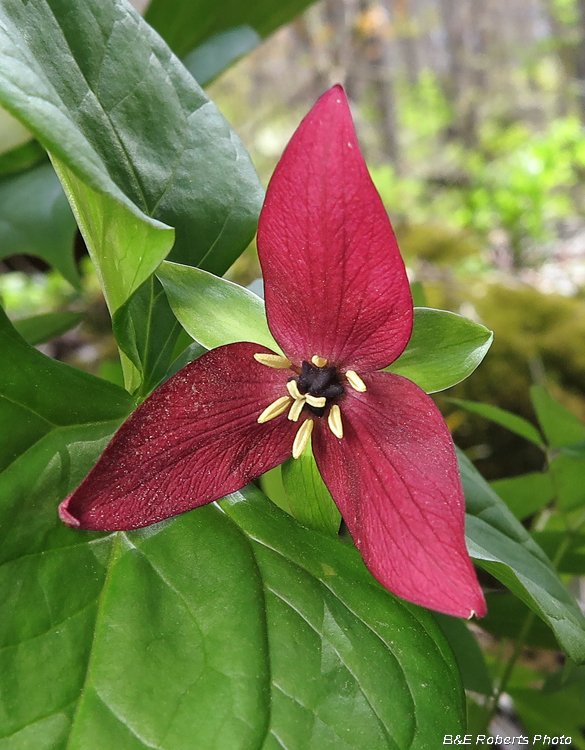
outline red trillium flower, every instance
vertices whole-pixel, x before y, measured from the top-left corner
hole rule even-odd
[[[285,357],[253,343],[233,343],[208,352],[176,374],[149,397],[121,427],[88,477],[60,506],[61,519],[71,526],[101,530],[128,530],[148,525],[224,497],[292,456],[299,458],[311,437],[315,461],[369,570],[388,590],[409,601],[456,616],[485,615],[485,604],[464,541],[464,500],[451,435],[434,403],[413,381],[382,371],[402,353],[412,333],[413,308],[408,281],[388,217],[361,155],[344,91],[338,85],[323,95],[298,128],[274,173],[260,218],[258,248],[263,271],[268,324]]]

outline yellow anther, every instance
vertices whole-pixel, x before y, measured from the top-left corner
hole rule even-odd
[[[292,405],[287,418],[291,421],[298,421],[303,408],[305,404],[305,398],[300,398],[302,399],[295,400]]]
[[[339,439],[343,438],[343,426],[340,407],[335,403],[331,408],[328,417],[328,425],[333,434]]]
[[[324,407],[326,403],[326,397],[316,397],[306,393],[305,398],[306,402],[311,406],[318,408]]]
[[[296,380],[289,380],[286,385],[288,391],[292,398],[296,400],[300,399],[305,400],[305,396],[298,391],[298,386]]]
[[[279,369],[286,369],[291,366],[291,362],[285,357],[280,355],[264,353],[254,354],[254,359],[258,362],[269,367]]]
[[[349,383],[353,389],[359,392],[365,392],[367,389],[366,385],[364,382],[356,372],[352,370],[347,370],[345,375]]]
[[[293,458],[298,459],[302,454],[310,438],[313,428],[313,420],[308,419],[303,422],[298,431],[293,442],[292,453]]]
[[[260,415],[256,421],[261,424],[269,421],[273,419],[286,411],[292,400],[289,396],[285,396],[279,398],[268,406]]]
[[[328,364],[328,360],[317,355],[316,355],[312,357],[311,361],[315,366],[320,367],[324,367]]]

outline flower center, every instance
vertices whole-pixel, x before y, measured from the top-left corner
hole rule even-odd
[[[316,355],[311,358],[311,362],[303,361],[300,373],[287,381],[286,386],[289,395],[280,397],[264,409],[256,421],[261,424],[269,421],[288,411],[288,420],[297,422],[302,412],[306,407],[314,416],[323,417],[327,410],[328,402],[343,395],[347,386],[358,392],[365,392],[367,388],[364,382],[355,371],[349,370],[341,375],[335,366],[328,366],[328,360]],[[292,446],[292,455],[296,459],[302,454],[310,438],[315,421],[308,417],[300,426]],[[340,407],[336,402],[328,408],[327,423],[332,433],[339,439],[343,438],[343,426]],[[254,359],[261,364],[275,369],[289,369],[292,365],[288,359],[279,355],[260,353],[254,355]]]
[[[322,417],[325,412],[326,404],[327,400],[341,396],[345,390],[339,379],[336,367],[319,366],[303,360],[300,376],[291,378],[288,382],[295,381],[299,392],[302,395],[315,397],[313,399],[306,399],[307,408],[318,417]],[[314,401],[320,401],[325,399],[322,406],[314,404]]]

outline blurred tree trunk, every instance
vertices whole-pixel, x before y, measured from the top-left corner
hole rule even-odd
[[[577,4],[578,14],[578,22],[579,40],[575,52],[575,71],[577,87],[577,97],[579,105],[582,123],[585,122],[585,0],[578,0]]]

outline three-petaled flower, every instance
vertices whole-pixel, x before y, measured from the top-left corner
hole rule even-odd
[[[344,91],[337,85],[322,97],[297,129],[272,177],[260,219],[257,244],[264,277],[268,324],[285,357],[253,343],[233,343],[205,353],[156,390],[121,427],[88,477],[60,506],[61,518],[68,524],[86,529],[125,530],[145,526],[223,497],[287,459],[300,456],[311,437],[316,463],[370,572],[389,590],[412,602],[457,616],[483,615],[486,607],[464,541],[464,500],[451,436],[435,404],[418,386],[401,376],[381,371],[402,353],[411,335],[413,310],[408,281],[388,217],[361,155]]]

